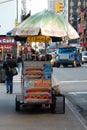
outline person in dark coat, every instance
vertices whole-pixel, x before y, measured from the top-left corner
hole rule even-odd
[[[7,54],[7,57],[3,64],[3,69],[5,69],[5,76],[6,90],[7,90],[6,93],[9,93],[9,91],[11,95],[13,92],[13,76],[10,70],[12,69],[10,68],[17,67],[17,65],[16,61],[11,58],[11,54]]]

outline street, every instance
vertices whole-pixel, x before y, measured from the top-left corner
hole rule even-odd
[[[71,108],[72,108],[72,104],[73,104],[75,109],[74,110],[76,109],[77,113],[78,111],[79,118],[83,118],[81,119],[83,120],[85,125],[87,126],[87,65],[86,63],[81,66],[83,67],[72,68],[71,66],[66,68],[61,67],[59,68],[54,68],[54,71],[57,78],[57,80],[59,83],[59,85],[61,89],[65,95],[68,100],[68,104],[69,103]]]
[[[74,68],[70,66],[71,67],[65,67],[67,68],[62,67],[58,68],[54,68],[54,72],[56,77],[57,77],[57,80],[63,92],[64,90],[64,93],[69,92],[74,92],[72,91],[76,92],[79,91],[80,92],[85,91],[83,92],[87,91],[87,85],[86,87],[87,81],[87,64],[86,63],[81,66],[83,67],[78,67]]]
[[[75,130],[73,129],[80,130],[86,130],[87,128],[87,127],[86,123],[83,123],[76,114],[76,109],[73,109],[72,105],[72,101],[74,101],[75,104],[75,98],[73,98],[72,94],[76,94],[72,92],[86,92],[87,90],[86,86],[87,82],[86,78],[87,70],[86,68],[87,66],[85,63],[82,67],[72,68],[73,67],[65,68],[62,67],[58,68],[54,68],[54,72],[56,76],[59,83],[59,85],[66,97],[66,109],[65,114],[53,114],[48,111],[44,111],[34,110],[31,111],[27,109],[28,110],[23,110],[19,112],[16,112],[15,109],[15,98],[16,94],[20,93],[21,89],[20,80],[21,79],[20,76],[22,75],[18,75],[14,77],[14,90],[13,94],[6,94],[5,84],[3,83],[0,84],[0,129],[3,130],[43,130]],[[71,126],[73,125],[74,127]],[[79,101],[78,99],[77,101]],[[70,95],[72,96],[69,96]],[[80,98],[81,100],[81,97]]]

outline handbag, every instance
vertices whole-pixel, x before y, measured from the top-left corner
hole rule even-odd
[[[12,67],[14,68],[11,68],[11,72],[12,76],[18,75],[18,72],[16,67]]]

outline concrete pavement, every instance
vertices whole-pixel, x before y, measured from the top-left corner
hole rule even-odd
[[[35,124],[37,127],[34,126],[33,122],[28,122],[29,128],[31,130],[50,130],[48,129],[53,130],[86,130],[87,128],[85,121],[83,118],[74,107],[66,98],[65,113],[66,114],[56,114],[46,113],[45,115],[43,114],[38,113],[35,119],[34,118],[34,122],[36,120]],[[12,95],[8,94],[6,94],[5,85],[5,83],[0,83],[0,99],[2,104],[0,104],[0,106],[1,108],[3,104],[3,109],[5,105],[6,108],[6,104],[2,101],[6,99],[7,102],[7,99],[10,99],[11,101],[10,96],[14,98],[11,99],[14,100],[15,95],[21,92],[21,86],[20,77],[21,75],[20,74],[14,77],[14,86],[13,93]],[[16,129],[27,130],[26,125],[25,127],[26,122],[24,121],[20,127],[20,128],[16,126]],[[15,127],[13,127],[14,125],[11,127],[9,127],[9,130],[15,130]],[[40,121],[42,123],[39,123],[39,120],[45,120],[44,121],[43,123]],[[4,122],[6,128],[7,127],[8,129],[8,124],[6,127],[6,124],[8,123]],[[15,119],[15,124],[18,123],[18,120],[16,121]],[[12,117],[12,112],[10,114],[10,112],[9,113]],[[3,126],[3,128],[4,129],[0,128],[2,130],[5,130]],[[18,119],[20,115],[18,113]],[[0,122],[2,122],[2,119],[0,119]],[[38,119],[37,117],[40,115],[40,116]],[[12,121],[10,118],[9,120],[12,122]],[[14,104],[13,104],[14,106],[16,105]],[[31,115],[32,114],[28,115],[31,116]],[[48,119],[46,118],[47,116],[48,118]],[[16,114],[17,116],[17,113]],[[27,118],[26,119],[27,121]]]

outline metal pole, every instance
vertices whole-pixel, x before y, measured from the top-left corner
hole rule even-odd
[[[16,0],[16,19],[18,23],[18,0]]]
[[[86,4],[85,0],[84,1],[84,9]]]

